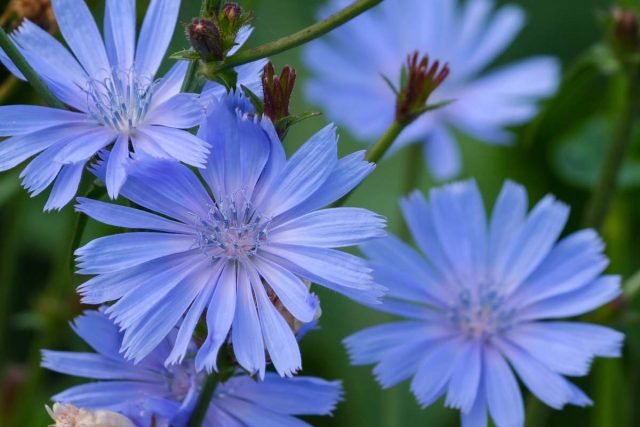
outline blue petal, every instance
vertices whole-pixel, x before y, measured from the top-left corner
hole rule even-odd
[[[173,34],[176,24],[181,1],[171,0],[152,0],[147,10],[139,37],[135,59],[135,66],[139,73],[153,79],[163,59]]]
[[[121,357],[119,351],[121,339],[121,335],[115,324],[111,321],[102,313],[97,311],[90,310],[85,312],[80,316],[75,319],[71,326],[76,334],[82,338],[86,342],[95,350],[102,355],[107,357],[116,358]]]
[[[91,126],[81,125],[60,125],[57,126],[10,138],[0,142],[0,171],[4,171],[12,168],[37,153],[61,141],[66,141],[80,137],[93,129]]]
[[[167,101],[176,95],[180,93],[181,89],[186,73],[188,66],[188,61],[179,61],[174,64],[164,76],[155,83],[150,109],[153,109],[157,106]]]
[[[13,41],[18,45],[30,64],[45,81],[59,99],[81,111],[87,111],[87,97],[84,89],[90,77],[65,47],[50,34],[32,22],[25,20],[19,28],[12,35]]]
[[[152,213],[129,207],[94,200],[85,198],[78,198],[77,210],[98,221],[103,223],[127,229],[143,229],[176,233],[189,234],[193,233],[193,228],[183,224],[175,222]]]
[[[132,359],[137,363],[153,351],[177,324],[197,296],[208,283],[216,272],[212,272],[209,263],[204,266],[200,266],[175,287],[157,304],[150,308],[148,314],[142,317],[133,324],[126,328],[122,345],[122,349],[125,353],[125,357]]]
[[[107,0],[104,22],[105,43],[110,63],[119,70],[126,71],[130,70],[133,64],[135,48],[136,18],[135,0]]]
[[[292,378],[282,378],[273,373],[266,373],[264,381],[256,382],[247,377],[235,377],[229,381],[228,388],[234,391],[235,396],[248,401],[277,413],[292,415],[329,415],[334,409],[337,402],[341,400],[342,388],[340,381],[327,381],[317,378],[300,376]]]
[[[54,161],[65,164],[72,164],[86,161],[95,155],[103,148],[116,140],[117,136],[113,131],[105,127],[101,126],[90,129],[87,129],[84,133],[69,140],[54,158]]]
[[[568,206],[555,200],[552,196],[546,196],[536,205],[527,218],[512,246],[508,249],[510,253],[506,258],[506,264],[501,275],[495,278],[503,282],[506,290],[513,290],[534,271],[549,253],[563,229],[569,214]]]
[[[484,373],[484,380],[485,390],[489,412],[498,427],[509,426],[522,426],[524,423],[524,408],[522,396],[516,379],[511,369],[500,353],[491,346],[486,346],[484,353],[483,365]]]
[[[294,219],[276,227],[271,230],[271,235],[269,240],[275,243],[292,244],[325,248],[351,246],[364,242],[368,240],[385,236],[384,228],[386,222],[384,218],[368,210],[360,208],[334,208],[312,212]]]
[[[290,245],[278,245],[272,244],[263,248],[264,252],[277,257],[272,260],[293,272],[314,282],[346,295],[351,298],[358,298],[358,300],[374,302],[383,294],[374,286],[371,275],[371,270],[362,259],[346,253],[330,249],[314,248]],[[354,295],[348,291],[355,291]]]
[[[550,297],[572,291],[587,285],[598,277],[608,265],[608,260],[603,253],[604,246],[602,241],[594,230],[584,230],[573,234],[559,242],[540,265],[523,284],[519,287],[511,298],[518,306],[522,307]]]
[[[301,369],[302,364],[299,346],[297,341],[291,328],[281,314],[276,309],[267,294],[261,279],[255,270],[252,267],[249,271],[251,283],[258,310],[259,318],[265,345],[274,366],[278,373],[282,376],[292,376]]]
[[[80,270],[80,274],[96,274],[109,273],[135,266],[154,259],[191,250],[194,245],[194,237],[181,235],[149,232],[134,232],[102,237],[92,241],[75,252]]]
[[[238,272],[237,293],[237,303],[232,331],[232,343],[235,356],[239,364],[251,374],[259,373],[261,378],[264,378],[265,364],[265,358],[264,343],[260,324],[250,281],[244,268],[240,268]]]
[[[466,181],[452,184],[430,191],[431,208],[436,234],[440,241],[441,246],[460,284],[466,287],[477,285],[484,272],[487,240],[487,228],[484,207],[480,194],[475,181]]]
[[[0,106],[0,136],[14,136],[27,134],[47,128],[72,123],[77,124],[98,125],[95,121],[85,114],[47,107],[27,105],[12,105],[10,106]]]
[[[83,163],[79,163],[77,164],[65,165],[61,170],[54,184],[44,209],[45,211],[56,210],[60,209],[67,205],[73,198],[76,194],[80,183],[85,164]]]
[[[461,340],[442,341],[438,346],[433,346],[423,359],[411,383],[411,390],[422,407],[426,407],[430,405],[441,396],[446,390],[447,383],[451,377],[455,365],[456,357],[463,348]]]
[[[302,322],[307,323],[312,321],[316,314],[316,307],[311,303],[312,299],[307,286],[296,276],[276,263],[272,262],[267,259],[256,256],[252,262],[260,275],[269,286],[275,293],[284,306],[294,317]]]
[[[535,396],[546,404],[555,409],[561,409],[565,404],[569,403],[573,400],[574,390],[569,385],[568,381],[564,379],[561,375],[555,373],[531,356],[523,349],[505,342],[498,343],[498,347],[509,361],[523,382]]]
[[[166,386],[162,384],[139,382],[117,381],[111,381],[107,382],[102,382],[90,383],[76,386],[54,396],[52,399],[63,403],[71,403],[80,407],[93,409],[95,410],[100,409],[111,408],[116,410],[119,408],[125,408],[137,401],[143,400],[146,396],[153,395],[161,395],[166,392]]]
[[[178,94],[151,109],[145,118],[145,123],[150,124],[185,129],[194,127],[201,121],[204,111],[199,102],[196,94]]]
[[[481,394],[480,389],[482,370],[482,344],[477,341],[472,341],[466,345],[458,356],[455,365],[448,387],[446,402],[446,406],[454,408],[458,408],[464,413],[471,411],[478,395]]]
[[[454,177],[460,173],[462,167],[461,162],[461,155],[457,143],[449,130],[440,126],[436,126],[426,138],[424,145],[424,156],[430,172],[436,180],[443,181]]]
[[[106,178],[105,182],[108,194],[113,199],[117,198],[120,190],[126,179],[127,175],[127,169],[129,165],[129,139],[128,135],[119,135],[111,151],[107,161]]]
[[[389,296],[414,302],[439,307],[446,307],[452,295],[452,288],[440,276],[431,269],[426,260],[413,249],[395,236],[389,235],[388,237],[368,242],[360,248],[371,260],[370,264],[374,270],[375,281],[389,287]],[[394,262],[389,264],[388,260],[389,254],[394,254]]]
[[[158,380],[163,379],[155,373],[138,368],[126,362],[122,359],[114,359],[93,353],[63,352],[44,350],[42,352],[42,366],[48,369],[74,376],[96,379],[106,379],[139,380],[143,381]]]
[[[218,370],[217,365],[217,357],[220,349],[227,339],[235,315],[237,302],[236,288],[238,280],[236,269],[236,262],[232,261],[226,264],[221,275],[215,284],[213,295],[209,302],[206,319],[208,334],[196,357],[196,369],[201,370],[206,369],[207,371]]]
[[[94,19],[84,1],[82,0],[52,0],[52,4],[60,30],[71,49],[89,75],[94,78],[99,79],[110,74],[111,67],[107,57],[103,41]]]
[[[520,233],[526,218],[528,202],[526,188],[507,179],[503,186],[492,211],[489,229],[489,242],[488,269],[490,277],[496,278],[503,274],[509,254],[509,250],[514,244],[515,240]]]
[[[595,309],[613,300],[621,295],[620,282],[620,276],[603,276],[577,290],[569,292],[537,302],[521,309],[518,313],[518,318],[522,320],[541,319],[577,316]]]
[[[206,163],[206,157],[209,152],[209,144],[197,137],[186,131],[162,126],[155,126],[151,125],[138,128],[137,133],[137,139],[146,138],[151,140],[174,159],[189,165],[200,168],[204,167]]]
[[[317,133],[304,144],[288,161],[284,171],[274,187],[271,196],[265,202],[264,210],[274,217],[300,204],[323,185],[334,168],[337,161],[337,137],[334,125],[329,125]]]

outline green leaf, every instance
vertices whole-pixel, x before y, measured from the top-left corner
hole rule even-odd
[[[276,122],[276,127],[279,128],[283,127],[288,128],[292,126],[310,118],[317,117],[323,114],[319,112],[307,112],[292,116],[288,116],[281,119]]]
[[[250,101],[258,114],[262,115],[264,111],[264,103],[262,99],[261,99],[253,92],[247,87],[243,85],[240,85],[241,89],[245,95]]]
[[[576,130],[565,137],[552,148],[552,167],[561,179],[572,185],[586,189],[593,188],[598,179],[608,144],[612,137],[613,130],[609,119],[602,116],[597,116],[586,122]],[[628,156],[619,177],[619,187],[628,189],[640,186],[640,160]]]
[[[396,96],[399,96],[399,91],[394,85],[392,81],[386,75],[382,74],[380,74],[381,77],[388,86],[393,92]]]
[[[169,59],[180,60],[189,60],[193,61],[198,60],[200,59],[200,55],[196,52],[194,50],[186,49],[188,50],[184,50],[176,52],[170,55]]]

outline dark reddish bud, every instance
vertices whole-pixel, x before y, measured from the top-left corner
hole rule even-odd
[[[270,118],[275,123],[279,120],[289,116],[289,106],[296,79],[296,73],[294,69],[286,65],[279,76],[276,75],[273,65],[269,62],[264,69],[262,80],[264,97],[264,114]]]
[[[243,12],[242,8],[236,3],[226,3],[221,10],[221,18],[224,19],[230,23],[234,23],[242,16]]]
[[[416,52],[408,56],[406,67],[406,83],[398,95],[396,110],[396,119],[401,122],[409,122],[415,119],[416,116],[421,114],[427,106],[427,102],[430,96],[443,82],[448,76],[450,72],[448,64],[441,65],[437,60],[430,64],[427,54],[419,61],[419,53]]]
[[[224,57],[223,43],[219,28],[216,23],[211,20],[206,19],[194,18],[187,28],[187,35],[195,51],[200,55],[201,59],[207,62],[218,60],[222,60]]]
[[[640,48],[640,28],[637,14],[630,10],[616,8],[612,10],[613,26],[613,33],[614,39],[618,47],[628,52],[637,52]]]

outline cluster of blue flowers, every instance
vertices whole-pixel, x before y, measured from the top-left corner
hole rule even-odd
[[[427,200],[419,191],[401,200],[402,212],[421,253],[384,231],[385,218],[363,208],[332,207],[375,170],[364,150],[339,158],[336,128],[331,124],[314,135],[288,158],[274,123],[245,96],[210,81],[199,94],[180,92],[188,66],[181,60],[162,78],[156,76],[175,28],[180,1],[152,0],[137,38],[134,0],[106,0],[104,39],[83,0],[51,0],[62,35],[71,50],[28,20],[10,36],[18,49],[68,110],[26,105],[0,106],[0,170],[7,170],[33,157],[21,175],[24,187],[34,196],[53,186],[44,210],[61,209],[75,197],[85,169],[103,183],[111,199],[127,199],[127,205],[79,197],[75,209],[95,220],[131,231],[99,238],[76,250],[78,273],[92,276],[77,289],[84,303],[100,307],[83,313],[71,326],[95,353],[43,351],[43,366],[57,372],[98,380],[60,392],[52,400],[92,410],[110,410],[125,416],[136,426],[188,426],[210,375],[221,377],[208,403],[203,426],[306,426],[296,415],[329,415],[342,398],[341,382],[294,376],[303,366],[298,341],[320,316],[319,300],[310,290],[312,283],[334,290],[357,302],[406,320],[368,328],[344,340],[354,365],[375,364],[374,375],[385,389],[411,378],[411,390],[423,407],[446,395],[446,405],[460,410],[464,426],[486,426],[488,413],[498,427],[524,425],[523,402],[516,375],[533,394],[552,408],[592,404],[588,397],[564,377],[587,375],[593,357],[619,357],[623,334],[602,326],[556,319],[582,315],[616,298],[620,292],[619,276],[602,275],[608,263],[598,233],[587,229],[560,239],[570,208],[547,195],[528,213],[526,189],[507,181],[489,218],[474,180],[433,188]],[[510,142],[506,126],[528,121],[537,111],[535,101],[555,91],[559,70],[553,58],[535,58],[477,75],[507,47],[524,23],[523,11],[507,5],[495,11],[492,0],[467,0],[462,7],[454,0],[385,0],[381,5],[308,46],[303,56],[315,75],[307,87],[309,96],[361,140],[375,140],[393,120],[395,99],[380,74],[397,81],[404,58],[417,49],[449,62],[453,72],[435,96],[458,101],[412,122],[393,147],[422,141],[432,175],[447,180],[461,170],[452,128],[493,143]],[[263,60],[238,67],[239,83],[259,95]],[[239,30],[231,56],[249,38],[251,27]],[[25,78],[4,52],[0,52],[2,63],[18,77]],[[359,245],[368,260],[337,249]],[[347,0],[333,0],[322,15],[348,5]]]

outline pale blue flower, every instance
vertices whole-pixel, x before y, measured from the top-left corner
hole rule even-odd
[[[229,339],[239,364],[252,373],[265,374],[265,348],[278,373],[289,376],[301,367],[298,345],[288,319],[303,323],[311,322],[316,317],[317,305],[304,280],[316,283],[361,301],[373,304],[382,293],[372,280],[369,267],[361,258],[334,249],[358,244],[383,235],[384,219],[368,210],[357,208],[320,209],[345,195],[373,170],[373,165],[364,160],[364,151],[338,159],[336,134],[333,126],[326,127],[311,138],[288,160],[271,122],[243,112],[250,106],[244,98],[231,95],[214,102],[200,128],[199,136],[212,145],[212,154],[201,174],[204,183],[189,168],[174,162],[144,160],[131,173],[120,194],[145,210],[80,198],[78,210],[101,222],[129,229],[140,230],[96,239],[77,251],[79,273],[98,275],[79,287],[85,303],[98,304],[118,300],[106,310],[124,330],[123,350],[127,356],[140,361],[183,319],[176,344],[167,362],[182,361],[195,326],[205,310],[209,335],[199,350],[196,359],[198,369],[216,369],[217,352]],[[104,174],[104,164],[97,173]]]
[[[173,331],[147,356],[137,364],[125,359],[119,352],[123,336],[116,326],[100,311],[88,311],[74,321],[73,327],[76,333],[93,348],[94,352],[65,352],[44,350],[42,365],[46,368],[69,375],[94,379],[98,381],[72,387],[52,397],[54,401],[73,405],[90,410],[109,410],[120,413],[131,419],[139,427],[181,427],[186,426],[198,400],[205,378],[205,374],[196,372],[193,359],[187,358],[179,364],[165,366],[164,361],[175,342],[177,331]],[[318,378],[306,377],[284,379],[273,373],[266,374],[264,381],[258,382],[245,374],[239,372],[216,387],[203,425],[209,427],[257,427],[270,426],[287,427],[308,426],[294,416],[301,415],[326,415],[331,413],[337,402],[341,400],[342,390],[340,381],[329,382]],[[193,352],[196,345],[190,341],[189,346]]]
[[[108,159],[105,181],[109,195],[115,199],[131,168],[131,158],[142,153],[153,157],[177,160],[196,167],[203,167],[208,153],[208,144],[185,130],[196,126],[202,118],[203,108],[198,95],[179,93],[188,65],[184,62],[178,63],[161,79],[155,78],[175,29],[180,4],[180,0],[152,0],[136,42],[135,0],[107,0],[104,27],[104,41],[84,0],[53,0],[52,4],[62,35],[71,49],[71,53],[51,35],[27,20],[10,36],[15,44],[56,96],[74,111],[70,111],[31,105],[0,106],[0,136],[10,138],[0,143],[0,171],[11,169],[31,157],[37,155],[21,174],[24,186],[34,197],[54,183],[45,210],[59,209],[66,205],[76,194],[85,165],[100,151]],[[242,83],[254,89],[259,80],[259,63],[244,65],[239,71]],[[24,77],[0,50],[0,59],[17,77]],[[205,89],[205,100],[220,92],[220,87],[210,83]],[[245,27],[239,36],[238,43],[243,43],[252,31]]]
[[[556,60],[546,57],[536,57],[483,72],[511,43],[524,25],[526,15],[518,6],[504,6],[494,11],[495,2],[491,0],[467,0],[462,4],[457,0],[385,0],[382,4],[332,32],[323,39],[310,44],[304,51],[304,60],[314,75],[306,89],[311,100],[324,108],[331,119],[344,126],[358,139],[371,143],[381,136],[394,118],[395,95],[381,76],[386,76],[393,82],[399,82],[401,69],[410,53],[428,54],[431,59],[449,63],[452,72],[430,99],[433,103],[444,100],[455,100],[454,104],[422,116],[402,133],[394,148],[410,143],[423,143],[425,159],[433,176],[438,179],[447,179],[460,173],[461,165],[454,129],[489,143],[506,144],[513,138],[505,127],[525,123],[537,113],[536,101],[554,92],[559,79],[559,67]],[[335,10],[348,4],[351,0],[330,0],[328,10]]]
[[[602,241],[593,230],[578,231],[558,241],[569,214],[568,207],[549,196],[544,197],[527,216],[527,196],[524,188],[511,182],[505,183],[488,222],[480,193],[472,180],[431,190],[429,202],[418,192],[401,201],[403,214],[422,255],[392,236],[363,246],[371,261],[375,279],[390,291],[379,309],[407,319],[366,329],[345,340],[353,362],[358,365],[375,364],[374,374],[385,389],[411,377],[411,389],[421,405],[428,406],[446,393],[446,406],[462,410],[462,426],[486,426],[488,412],[498,427],[523,425],[524,415],[522,396],[514,372],[534,395],[551,407],[559,409],[568,404],[583,406],[592,404],[588,397],[563,376],[586,376],[593,357],[619,357],[623,338],[622,333],[597,325],[556,319],[579,316],[612,300],[620,294],[620,277],[601,275],[608,264]]]

